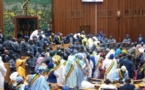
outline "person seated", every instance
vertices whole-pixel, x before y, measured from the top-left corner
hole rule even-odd
[[[19,75],[16,79],[16,84],[17,82],[16,89],[17,90],[25,90],[25,87],[23,78],[20,76]]]
[[[48,38],[51,44],[55,44],[55,35],[56,34],[52,33],[51,34]]]
[[[134,90],[135,88],[135,87],[132,83],[131,85],[131,80],[132,79],[128,78],[125,80],[125,84],[119,88],[121,89],[119,90]]]
[[[10,74],[10,75],[9,79],[10,77],[9,88],[10,90],[14,90],[16,85],[16,79],[19,75],[18,76],[18,72],[12,72],[14,73]]]
[[[50,36],[52,31],[50,27],[50,24],[47,24],[47,26],[45,30],[45,32],[47,35],[45,36],[49,37]]]
[[[126,80],[125,79],[129,77],[128,72],[125,66],[121,66],[123,67],[117,69],[113,72],[112,73],[110,76],[111,76],[110,79],[111,77],[111,81],[115,83],[115,82],[119,82],[122,83]]]
[[[56,34],[55,37],[55,44],[61,44],[62,42],[63,36],[62,38],[62,33],[58,32],[57,36]]]
[[[131,39],[129,35],[130,34],[126,34],[126,39],[125,37],[122,43],[125,45],[123,46],[129,46],[127,45],[131,43]]]
[[[141,44],[142,42],[145,43],[144,37],[140,34],[139,33],[139,37],[138,37],[136,42],[138,43],[136,44]]]
[[[108,44],[115,43],[116,43],[115,37],[114,39],[112,35],[110,35],[110,37],[107,41]]]
[[[117,90],[117,88],[113,85],[112,85],[110,80],[108,79],[107,79],[103,82],[105,83],[101,85],[99,89],[100,90],[104,89],[108,89]]]

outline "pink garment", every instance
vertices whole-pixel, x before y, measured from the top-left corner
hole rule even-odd
[[[44,61],[44,57],[39,57],[36,62],[36,66],[38,66]]]

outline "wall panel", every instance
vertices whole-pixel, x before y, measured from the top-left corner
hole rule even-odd
[[[0,28],[3,32],[3,0],[0,0],[0,6],[1,4],[0,9]]]
[[[81,0],[53,0],[53,20],[54,20],[53,24],[53,28],[55,33],[60,32],[61,32],[65,35],[69,34],[70,33],[74,33],[80,30],[80,26],[82,26],[86,27],[86,26],[90,27],[90,31],[87,32],[91,33],[95,33],[95,7],[96,3],[82,3]]]
[[[112,35],[117,39],[118,39],[118,19],[116,14],[118,10],[118,1],[116,0],[104,0],[104,2],[102,3],[98,3],[97,6],[97,22],[98,32],[101,31],[103,31],[106,35],[106,37],[109,37],[110,33]]]

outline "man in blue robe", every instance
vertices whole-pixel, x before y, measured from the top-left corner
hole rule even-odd
[[[127,80],[128,76],[128,71],[127,71],[125,66],[120,67],[122,68],[116,69],[113,73],[112,71],[112,75],[110,75],[111,77],[111,81],[113,82],[117,82],[115,81],[119,82],[117,81],[121,82],[124,82],[126,78]]]
[[[78,68],[76,62],[72,59],[70,60],[68,60],[66,66],[65,80],[65,85],[71,87],[75,88],[73,89],[76,90],[77,86],[77,80]]]
[[[49,86],[44,76],[43,77],[44,67],[42,66],[37,66],[36,69],[36,73],[38,74],[34,74],[30,79],[28,85],[28,90],[50,90]]]
[[[16,86],[16,90],[25,90],[25,87],[23,79],[21,76],[18,76],[16,79],[17,85]]]
[[[77,59],[76,60],[78,71],[77,77],[78,81],[77,79],[78,88],[81,88],[81,84],[84,79],[85,79],[86,75],[86,70],[85,66],[86,68],[86,63],[84,62],[83,57],[84,57],[83,54],[80,53],[77,55],[76,56]]]

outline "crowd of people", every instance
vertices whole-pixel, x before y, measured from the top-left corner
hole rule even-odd
[[[10,77],[11,81],[8,85],[7,90],[51,90],[49,84],[63,85],[62,90],[70,90],[71,87],[74,90],[78,90],[84,88],[95,88],[95,83],[101,83],[96,79],[104,79],[105,84],[101,85],[99,90],[103,88],[107,88],[111,89],[116,90],[120,88],[120,90],[135,90],[135,85],[131,84],[131,80],[136,80],[143,79],[145,75],[145,44],[144,37],[140,34],[136,42],[132,42],[128,33],[122,42],[116,42],[115,38],[111,34],[109,38],[105,38],[105,34],[101,31],[97,34],[94,35],[90,34],[86,34],[84,31],[73,34],[72,33],[66,36],[61,33],[54,34],[49,29],[42,33],[41,29],[35,31],[29,36],[20,37],[17,39],[7,35],[7,40],[3,40],[3,36],[0,31],[0,55],[1,53],[0,62],[0,77],[2,77],[0,80],[0,88],[4,88],[4,77],[7,71],[5,67],[4,68],[4,63],[9,63],[11,73]],[[52,45],[61,44],[66,44],[68,43],[71,45],[67,48],[57,47],[57,51],[52,49]],[[26,64],[26,68],[21,67],[24,63],[20,56],[27,56]],[[118,87],[109,84],[112,83],[120,83],[125,85]],[[28,72],[26,76],[26,71]]]

